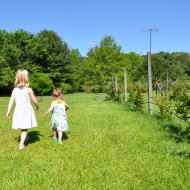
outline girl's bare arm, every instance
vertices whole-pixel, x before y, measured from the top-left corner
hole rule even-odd
[[[69,107],[66,103],[65,106],[66,110],[70,109],[69,108]]]
[[[10,118],[10,112],[15,99],[14,95],[14,91],[13,89],[11,96],[8,107],[8,110],[6,116],[8,118]]]
[[[53,101],[50,107],[45,114],[45,116],[46,118],[48,114],[53,111],[54,106],[54,102]]]
[[[40,113],[39,104],[36,98],[35,97],[33,90],[30,88],[29,87],[28,92],[29,94],[37,109],[38,113]]]

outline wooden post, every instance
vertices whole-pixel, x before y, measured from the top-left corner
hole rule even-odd
[[[125,104],[127,101],[127,75],[126,68],[124,68],[124,77],[125,91]]]
[[[156,99],[158,96],[158,85],[157,87],[158,81],[158,77],[156,75]]]
[[[115,77],[115,87],[116,85],[115,90],[115,96],[117,99],[118,95],[118,89],[117,78],[117,74]]]
[[[168,87],[168,72],[167,70],[166,77],[166,89],[165,96],[167,99]]]
[[[152,115],[153,113],[152,97],[152,81],[151,66],[151,52],[149,51],[147,52],[148,62],[148,95],[149,109],[149,114]]]
[[[118,91],[117,78],[117,74],[115,77],[115,80],[116,92]]]

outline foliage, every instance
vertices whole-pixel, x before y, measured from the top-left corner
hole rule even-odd
[[[6,94],[10,93],[13,88],[14,88],[15,72],[16,71],[12,70],[8,67],[7,68],[5,67],[1,69],[0,72],[0,94]]]
[[[85,75],[85,85],[88,86],[98,86],[99,90],[99,91],[103,91],[105,86],[111,81],[112,76],[118,75],[118,81],[123,81],[123,74],[124,68],[130,69],[131,67],[131,62],[124,53],[121,52],[121,46],[118,46],[115,41],[113,37],[109,36],[106,36],[101,40],[100,45],[90,49],[87,55],[89,57],[88,58],[85,63],[84,71]],[[129,79],[130,79],[130,74],[128,75]]]
[[[171,92],[170,99],[171,99],[175,100],[176,104],[175,102],[175,107],[176,113],[180,115],[186,122],[189,117],[190,119],[190,98],[187,94],[187,91],[185,89],[182,84],[178,86],[177,86],[174,88],[173,89],[172,94]]]
[[[33,73],[30,77],[30,86],[36,93],[40,93],[45,94],[49,93],[52,89],[54,87],[53,82],[50,78],[48,74],[42,73]]]
[[[148,86],[147,82],[144,78],[143,76],[140,80],[134,82],[134,84],[138,90],[139,92],[144,93],[148,91]]]
[[[57,34],[57,33],[51,30],[44,30],[39,33],[38,32],[38,36],[46,40],[47,42],[47,48],[46,46],[47,55],[43,61],[43,72],[45,73],[49,73],[53,82],[55,86],[59,86],[59,83],[63,82],[67,83],[68,79],[69,81],[69,76],[71,71],[68,68],[68,67],[70,63],[69,61],[70,51],[68,47],[68,44],[61,39]]]
[[[169,79],[176,80],[182,78],[184,78],[184,76],[188,76],[190,71],[189,72],[190,66],[190,54],[183,52],[176,52],[169,54],[171,53],[160,51],[162,52],[156,53],[151,55],[152,75],[153,84],[155,82],[156,76],[162,81],[165,81],[166,79],[166,73],[167,71],[169,75]],[[144,77],[146,80],[148,75],[147,72],[147,55],[142,55],[143,61],[141,65],[140,64],[136,72],[136,77],[137,75],[138,80],[142,77]]]
[[[105,90],[108,95],[109,95],[111,99],[113,99],[115,95],[115,84],[112,80],[112,82],[110,82],[105,86]]]
[[[137,89],[138,88],[134,86],[130,88],[129,93],[129,101],[128,101],[133,110],[137,111],[141,111],[143,109],[144,105],[144,101],[142,93]]]
[[[130,74],[133,81],[137,81],[139,80],[138,75],[138,70],[141,66],[143,62],[143,60],[142,56],[139,55],[134,52],[130,52],[129,54],[126,54],[126,56],[131,62],[131,66],[130,70],[127,71],[130,73]]]
[[[72,91],[72,86],[68,84],[64,83],[61,83],[60,86],[61,89],[64,94],[69,93],[73,92]]]
[[[110,82],[106,85],[104,89],[105,89],[105,92],[109,95],[110,99],[115,99],[113,100],[120,101],[121,99],[121,94],[122,92],[120,87],[119,86],[117,92],[116,89],[115,84],[112,80],[112,82]]]
[[[162,119],[169,120],[171,120],[172,114],[173,113],[169,110],[167,110],[172,108],[172,101],[164,97],[157,99],[156,102],[159,106],[160,112],[159,112],[161,115]]]
[[[70,63],[68,67],[67,65],[67,70],[68,68],[70,75],[69,73],[67,81],[72,87],[72,92],[75,92],[82,91],[82,87],[84,84],[84,72],[82,68],[84,63],[83,64],[84,60],[81,55],[78,49],[72,49],[70,53]]]
[[[126,54],[122,51],[122,47],[118,45],[113,37],[107,35],[102,38],[98,46],[91,48],[88,52],[86,57],[82,57],[78,49],[70,49],[67,43],[55,32],[51,30],[42,30],[37,34],[33,34],[22,29],[19,29],[13,32],[8,32],[4,30],[0,30],[0,92],[3,94],[9,93],[13,87],[13,76],[16,71],[21,68],[27,69],[31,73],[48,73],[53,82],[54,86],[59,86],[63,83],[71,86],[71,92],[79,92],[84,90],[89,92],[102,91],[106,91],[106,85],[110,83],[113,76],[117,75],[121,89],[123,89],[124,74],[123,71],[125,67],[127,70],[127,77],[128,83],[133,82],[137,85],[142,92],[146,92],[146,83],[142,81],[147,81],[147,55],[139,55],[133,52]],[[185,52],[176,52],[170,53],[162,51],[151,55],[153,85],[155,82],[156,75],[161,83],[165,83],[166,77],[166,72],[168,72],[171,84],[179,80],[186,81],[187,87],[190,88],[189,82],[190,68],[190,54]]]

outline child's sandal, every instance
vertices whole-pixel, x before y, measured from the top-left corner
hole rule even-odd
[[[57,137],[53,137],[54,140],[57,140]]]
[[[23,150],[25,146],[26,145],[21,145],[23,146],[19,145],[19,150]]]

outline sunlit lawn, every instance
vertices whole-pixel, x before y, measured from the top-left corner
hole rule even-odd
[[[78,94],[66,95],[65,99],[70,108],[67,112],[69,127],[69,131],[64,134],[64,138],[62,146],[52,139],[52,132],[50,126],[50,114],[47,119],[44,116],[45,111],[49,108],[52,98],[48,95],[40,104],[41,113],[37,115],[38,127],[28,131],[31,139],[23,151],[18,150],[20,137],[20,132],[11,128],[11,120],[5,118],[9,99],[8,97],[0,97],[0,142],[1,146],[0,157],[0,189],[173,189],[190,189],[190,145],[184,141],[180,142],[175,139],[170,129],[168,133],[167,127],[172,125],[163,122],[156,116],[151,117],[145,112],[133,112],[127,107],[117,102],[109,101],[104,101],[101,94],[99,100],[93,100],[94,94],[87,94],[82,93]],[[174,127],[178,124],[182,124],[180,120],[174,119]]]

